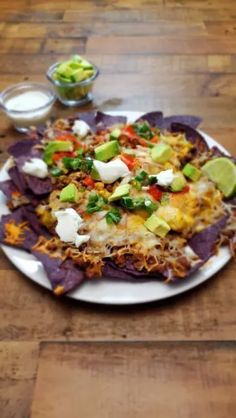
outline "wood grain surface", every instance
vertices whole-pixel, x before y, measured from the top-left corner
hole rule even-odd
[[[174,299],[139,307],[111,308],[86,304],[54,297],[47,291],[34,284],[16,270],[1,251],[0,259],[0,418],[30,418],[101,417],[117,418],[125,416],[129,418],[154,417],[176,418],[180,417],[235,418],[236,361],[236,268],[232,261],[212,279],[196,289]],[[74,53],[81,53],[99,66],[101,72],[94,89],[95,100],[87,109],[146,111],[159,109],[168,114],[192,113],[204,117],[203,128],[236,155],[236,0],[82,0],[0,0],[0,89],[23,80],[45,81],[45,74],[49,65]],[[0,163],[7,159],[7,147],[22,136],[12,129],[5,116],[0,114]],[[54,116],[69,115],[72,111],[57,103],[54,110]]]
[[[163,343],[156,344],[152,343],[116,344],[112,343],[84,344],[79,343],[65,344],[43,344],[40,354],[40,362],[32,407],[32,418],[49,418],[67,417],[74,418],[85,416],[91,418],[99,416],[106,418],[117,417],[141,418],[145,417],[154,418],[161,416],[168,418],[193,418],[213,416],[220,417],[234,416],[236,405],[235,392],[236,378],[233,366],[236,360],[235,343],[211,343],[206,346],[198,343]],[[223,384],[225,392],[221,393]]]

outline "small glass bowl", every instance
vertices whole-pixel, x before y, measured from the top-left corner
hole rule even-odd
[[[47,75],[48,80],[53,84],[55,92],[60,102],[66,106],[80,106],[84,105],[93,100],[93,96],[91,91],[93,87],[94,80],[96,79],[99,74],[98,68],[93,64],[92,64],[95,71],[93,76],[83,81],[71,83],[67,83],[57,80],[53,79],[53,75],[56,69],[61,63],[57,62],[51,66],[48,70]]]
[[[45,84],[37,83],[19,83],[8,88],[1,92],[0,97],[0,106],[7,116],[11,121],[16,129],[20,132],[27,132],[31,127],[35,127],[39,125],[44,124],[49,117],[54,103],[56,99],[54,92]],[[35,103],[31,105],[25,102],[22,110],[16,110],[13,106],[11,109],[11,104],[10,100],[29,92],[36,92],[41,94],[41,98],[45,95],[45,103],[37,107]]]

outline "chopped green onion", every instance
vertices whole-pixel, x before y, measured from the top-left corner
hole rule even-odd
[[[63,174],[63,172],[59,167],[55,166],[50,169],[50,173],[53,177],[57,177]]]
[[[76,158],[68,157],[64,157],[63,160],[64,167],[69,170],[78,170],[88,173],[91,171],[93,163],[93,161],[91,158],[87,157],[88,158],[74,157]]]
[[[142,123],[138,123],[134,124],[134,128],[137,134],[142,137],[148,140],[152,139],[153,135],[154,136],[148,123],[146,121]]]
[[[124,197],[121,199],[121,203],[126,209],[130,210],[141,209],[145,209],[150,214],[154,212],[157,208],[159,206],[150,199],[145,197],[136,198],[132,198],[127,196],[128,197]]]
[[[148,177],[148,173],[143,170],[142,171],[138,173],[139,174],[135,177],[135,181],[136,180],[140,182],[142,182],[144,180]]]
[[[91,193],[89,196],[89,200],[86,208],[86,212],[90,214],[91,214],[98,211],[102,210],[106,202],[103,198],[95,193]]]
[[[151,185],[155,184],[156,182],[157,184],[157,180],[156,176],[149,176],[148,180],[148,184]]]
[[[115,224],[119,223],[122,217],[122,216],[118,208],[114,207],[106,214],[105,220],[106,219],[107,224],[111,225],[111,224],[115,223]]]

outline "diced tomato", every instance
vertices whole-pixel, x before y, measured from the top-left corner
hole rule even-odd
[[[95,185],[95,183],[91,176],[88,175],[88,177],[87,175],[83,181],[83,184],[89,187],[94,187]]]
[[[137,160],[134,156],[126,154],[122,154],[121,156],[121,160],[126,164],[129,169],[129,170],[133,170],[134,167],[137,161]]]
[[[162,193],[162,190],[156,185],[151,185],[148,190],[148,192],[154,199],[158,201],[159,200],[161,199],[163,191]]]
[[[128,125],[126,126],[125,126],[122,132],[124,134],[130,138],[137,138],[138,136],[135,130],[132,125]]]
[[[187,185],[179,192],[177,193],[182,194],[184,194],[188,192],[189,192],[190,188],[190,187],[191,186]]]
[[[60,160],[65,157],[75,157],[76,155],[76,153],[74,152],[57,152],[53,154],[52,158],[53,162],[56,162]]]
[[[121,133],[130,139],[133,139],[137,141],[140,145],[144,147],[148,147],[148,142],[143,138],[138,135],[132,125],[125,126]]]
[[[159,140],[159,138],[156,134],[151,140],[152,143],[157,143]]]
[[[75,149],[81,148],[81,147],[85,149],[86,147],[86,145],[80,141],[79,141],[77,137],[69,133],[65,133],[56,138],[56,140],[61,141],[69,141],[73,143]]]
[[[140,145],[144,147],[148,147],[148,142],[144,139],[140,137],[137,138]]]

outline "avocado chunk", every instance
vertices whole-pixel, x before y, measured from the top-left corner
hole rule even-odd
[[[184,177],[181,173],[179,173],[174,176],[174,179],[170,186],[172,191],[174,192],[178,192],[182,190],[185,186],[186,185],[186,181]]]
[[[164,143],[159,143],[158,145],[154,146],[151,150],[151,157],[153,160],[154,161],[158,163],[164,163],[170,159],[172,155],[172,149],[168,144]]]
[[[154,214],[153,214],[145,221],[144,225],[147,229],[156,235],[157,235],[163,238],[164,237],[165,237],[170,230],[171,229],[169,225],[165,221]]]
[[[117,187],[113,193],[109,198],[108,201],[110,202],[121,199],[123,197],[129,194],[131,186],[129,184],[125,184]]]
[[[100,177],[98,172],[94,166],[93,166],[91,171],[90,173],[93,180],[100,180]]]
[[[69,184],[61,190],[60,195],[60,201],[63,202],[71,202],[73,203],[78,201],[79,199],[79,192],[76,186],[72,183]]]
[[[184,167],[182,171],[184,175],[190,179],[195,182],[196,181],[201,177],[201,172],[198,168],[193,165],[189,163],[187,163]]]
[[[77,68],[79,69],[75,69],[72,73],[71,76],[71,80],[74,82],[79,82],[83,80],[84,78],[84,70],[81,68]]]
[[[120,137],[121,133],[121,130],[117,128],[118,129],[114,129],[110,134],[110,140],[116,140]]]
[[[72,151],[73,149],[72,143],[69,141],[53,141],[49,143],[48,143],[46,147],[45,148],[43,158],[47,165],[51,165],[53,164],[52,157],[55,152]]]
[[[66,61],[59,64],[56,68],[53,74],[53,79],[58,80],[65,83],[78,83],[82,81],[91,78],[95,74],[95,70],[93,65],[78,55],[76,55],[71,59]]]
[[[95,158],[100,161],[108,161],[119,153],[119,144],[117,140],[113,140],[105,143],[95,148]]]

